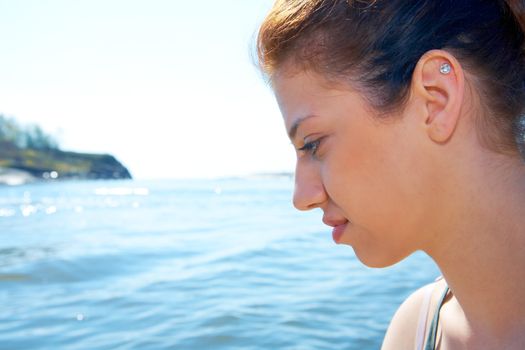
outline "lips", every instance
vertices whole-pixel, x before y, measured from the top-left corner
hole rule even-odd
[[[335,220],[324,217],[323,218],[323,222],[327,225],[333,227],[332,234],[333,239],[335,243],[339,244],[342,237],[347,226],[349,222],[348,220],[344,219]]]
[[[339,225],[334,227],[332,232],[332,236],[335,243],[338,244],[339,244],[341,239],[348,224],[348,222],[344,223],[346,224]]]

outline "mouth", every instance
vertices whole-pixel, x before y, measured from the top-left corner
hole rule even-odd
[[[349,223],[349,221],[345,219],[339,220],[331,220],[327,218],[323,218],[323,222],[327,225],[333,228],[332,233],[332,237],[335,243],[339,244],[346,228]]]

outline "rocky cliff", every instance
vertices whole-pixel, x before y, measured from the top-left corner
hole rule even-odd
[[[131,179],[131,174],[121,163],[112,156],[107,154],[93,154],[70,152],[64,151],[57,149],[42,149],[18,148],[9,143],[0,143],[0,166],[6,174],[8,169],[16,170],[11,174],[16,174],[16,171],[22,171],[36,179]]]

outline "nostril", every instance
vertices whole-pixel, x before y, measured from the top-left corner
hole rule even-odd
[[[326,196],[323,188],[311,188],[307,191],[303,190],[299,190],[296,188],[293,198],[293,204],[295,208],[301,211],[306,211],[314,209],[320,207],[325,200],[326,200]]]
[[[295,208],[301,211],[307,211],[321,206],[327,199],[327,194],[323,185],[323,182],[320,176],[319,168],[314,167],[315,163],[302,163],[298,162],[295,175],[295,184],[293,198],[293,204]]]
[[[294,195],[293,201],[293,206],[298,210],[303,211],[308,210],[308,206],[305,206],[301,201],[297,199],[298,198]]]
[[[305,211],[309,209],[310,206],[307,197],[301,192],[296,189],[293,196],[293,204],[296,209],[301,211]]]

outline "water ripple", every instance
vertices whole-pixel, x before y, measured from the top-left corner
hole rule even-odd
[[[84,182],[56,183],[46,186],[30,185],[13,188],[0,188],[0,304],[0,347],[8,349],[244,349],[378,349],[391,316],[401,301],[415,289],[437,277],[437,269],[427,257],[418,253],[395,267],[384,270],[373,270],[362,267],[349,248],[334,245],[328,231],[320,222],[320,213],[297,213],[290,205],[292,182],[288,179],[242,180],[241,179],[197,181],[117,182],[112,183]]]

